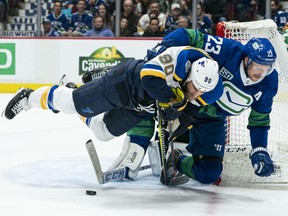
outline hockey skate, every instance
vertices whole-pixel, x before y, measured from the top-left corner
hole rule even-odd
[[[2,114],[2,117],[5,117],[10,120],[12,119],[24,109],[24,110],[28,110],[31,108],[28,103],[28,98],[33,91],[32,89],[26,88],[20,88],[16,94],[10,101],[6,107]]]
[[[176,165],[179,158],[179,157],[184,154],[179,149],[175,149],[174,152],[174,154],[171,152],[168,157],[167,162],[167,173],[168,182],[165,184],[164,169],[162,169],[160,177],[160,182],[165,185],[169,186],[174,186],[184,184],[188,182],[189,180],[189,178],[185,176],[180,172],[176,169]],[[172,159],[173,156],[173,161]],[[174,160],[174,165],[173,163]]]

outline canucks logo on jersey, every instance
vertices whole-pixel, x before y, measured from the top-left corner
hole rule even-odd
[[[253,97],[238,88],[232,83],[228,81],[224,81],[223,84],[224,88],[224,92],[220,98],[217,102],[218,105],[224,110],[229,113],[233,115],[238,115],[250,107],[253,102]]]

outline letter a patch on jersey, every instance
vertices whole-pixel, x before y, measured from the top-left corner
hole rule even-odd
[[[254,95],[255,99],[258,101],[262,95],[262,91],[260,91]]]

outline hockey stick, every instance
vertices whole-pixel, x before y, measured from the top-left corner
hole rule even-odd
[[[125,178],[127,170],[125,167],[120,169],[104,172],[102,170],[98,155],[95,148],[94,144],[92,140],[88,140],[86,143],[86,147],[92,163],[97,179],[99,184],[103,184],[116,181],[122,180]],[[151,166],[150,165],[146,165],[141,167],[140,167],[139,171],[142,171],[151,168]]]
[[[165,123],[161,116],[159,114],[158,121],[159,119],[158,126],[158,130],[160,146],[160,151],[162,162],[162,168],[164,184],[167,186],[175,186],[184,184],[188,182],[189,180],[190,179],[186,176],[176,176],[176,166],[173,157],[172,158],[172,164],[174,171],[174,177],[171,179],[168,178],[168,166],[166,156],[167,155],[166,150],[165,130],[164,127],[165,127]],[[174,152],[174,146],[173,141],[170,141],[168,144],[168,151],[170,150],[173,156]],[[172,131],[171,121],[170,123],[169,121],[169,131]]]
[[[167,187],[169,184],[168,171],[168,167],[166,157],[166,153],[165,136],[164,125],[165,123],[160,114],[158,116],[158,130],[159,138],[160,148],[160,152],[162,163],[162,167],[163,177],[164,183]]]
[[[172,156],[171,160],[173,161],[171,162],[174,169],[174,171],[173,175],[174,175],[173,179],[170,180],[169,185],[170,186],[174,186],[184,184],[188,182],[190,180],[189,177],[185,176],[186,175],[178,176],[177,177],[177,172],[176,165],[174,157],[173,157],[175,153],[174,148],[174,141],[172,140],[170,140],[168,144],[171,151]],[[170,137],[172,134],[172,122],[170,121],[168,121],[168,125],[169,135]]]
[[[174,172],[173,174],[175,179],[177,173],[176,169],[176,165],[175,162],[174,157],[173,157],[175,153],[174,150],[174,141],[172,140],[168,142],[168,144],[171,149],[172,158],[171,158],[173,169],[174,167]],[[169,135],[170,137],[172,133],[172,122],[170,121],[168,121],[168,125]]]

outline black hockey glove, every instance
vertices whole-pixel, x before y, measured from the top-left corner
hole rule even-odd
[[[259,147],[252,149],[249,155],[253,167],[257,176],[264,177],[270,176],[273,172],[274,174],[274,166],[273,161],[272,161],[267,149],[263,147]]]
[[[172,88],[173,93],[175,94],[175,98],[177,102],[171,105],[171,107],[168,103],[164,103],[160,102],[158,104],[160,109],[159,110],[159,115],[166,121],[177,119],[182,113],[187,104],[187,101],[185,96],[183,92],[180,88]]]
[[[172,141],[184,134],[187,129],[191,129],[195,121],[195,116],[200,112],[198,111],[202,108],[199,106],[193,105],[192,103],[188,103],[184,110],[182,114],[178,119],[180,124],[179,125],[178,127],[172,134],[169,138],[169,141]]]
[[[103,67],[105,68],[100,68],[90,71],[86,72],[82,77],[82,81],[84,85],[85,84],[96,79],[98,79],[105,75],[107,72],[111,67]]]

